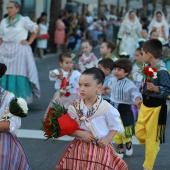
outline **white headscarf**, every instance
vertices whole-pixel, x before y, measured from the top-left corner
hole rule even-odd
[[[136,14],[133,10],[131,10],[127,12],[124,18],[123,23],[125,21],[132,22],[129,17],[130,13],[133,12],[135,13],[134,23],[138,25],[138,24],[141,25],[141,24]]]
[[[164,13],[160,10],[156,10],[158,11],[155,11],[154,16],[150,23],[148,27],[150,31],[151,29],[152,31],[152,26],[157,22],[159,21],[156,20],[156,16],[157,12],[160,12],[162,14],[162,18],[161,23],[166,27],[164,28],[168,27],[168,24],[165,18],[165,17]]]

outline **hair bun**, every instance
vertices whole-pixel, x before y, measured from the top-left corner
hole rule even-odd
[[[4,75],[7,69],[6,65],[2,63],[0,63],[0,78]]]

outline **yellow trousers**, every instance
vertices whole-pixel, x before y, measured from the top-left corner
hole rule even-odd
[[[118,145],[123,143],[123,142],[127,143],[131,141],[133,139],[131,137],[127,138],[125,137],[124,133],[118,133],[113,137],[115,138],[113,138],[116,144]]]
[[[162,106],[156,107],[146,107],[146,106],[142,104],[140,110],[137,122],[135,127],[135,131],[137,139],[138,139],[140,144],[145,144],[145,157],[144,166],[145,168],[150,170],[153,169],[154,164],[158,151],[158,150],[160,143],[159,139],[156,140],[157,134],[158,120],[161,107]]]

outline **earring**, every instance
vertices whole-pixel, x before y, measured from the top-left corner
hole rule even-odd
[[[101,92],[98,92],[95,94],[100,95],[101,95]]]

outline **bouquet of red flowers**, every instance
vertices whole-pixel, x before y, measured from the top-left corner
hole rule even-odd
[[[154,67],[150,66],[147,66],[143,68],[141,73],[142,73],[144,80],[145,78],[145,83],[150,82],[153,80],[151,79],[156,79],[157,77],[157,73],[159,69],[159,66]],[[151,91],[149,90],[146,91],[147,97],[147,99],[149,99],[149,95]]]
[[[142,73],[143,77],[147,80],[144,82],[149,82],[153,79],[156,79],[157,77],[158,67],[147,66],[143,68]]]
[[[47,140],[51,138],[54,139],[58,138],[62,136],[67,135],[75,131],[76,130],[80,130],[79,127],[78,123],[73,119],[70,116],[67,112],[67,111],[64,106],[61,106],[58,102],[54,102],[56,103],[53,103],[52,107],[50,107],[46,116],[45,120],[42,121],[42,126],[41,128],[43,132],[44,130],[44,136],[47,137]]]
[[[70,96],[70,92],[67,91],[73,87],[71,86],[73,85],[69,84],[69,82],[66,77],[63,77],[61,81],[60,92],[60,97],[64,95],[66,97]]]

